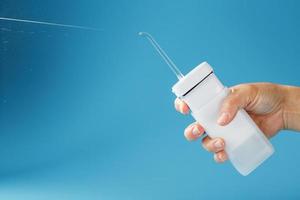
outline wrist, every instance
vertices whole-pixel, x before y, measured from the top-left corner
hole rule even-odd
[[[284,99],[283,104],[282,109],[283,107],[283,113],[284,129],[288,129],[293,130],[300,131],[300,89],[299,87],[280,85],[282,93],[283,91]]]

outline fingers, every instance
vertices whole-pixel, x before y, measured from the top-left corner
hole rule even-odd
[[[202,126],[197,123],[194,123],[190,125],[185,129],[184,134],[185,138],[189,141],[191,141],[195,140],[203,135],[205,131],[204,130]]]
[[[216,138],[212,139],[208,136],[205,136],[202,141],[202,145],[206,150],[214,153],[214,159],[217,163],[221,163],[225,162],[228,158],[226,152],[224,151],[225,145],[225,143],[223,139],[221,138]],[[195,122],[187,127],[184,132],[184,135],[188,141],[193,141],[197,139],[202,136],[205,132],[202,126]]]
[[[202,141],[202,146],[208,151],[217,153],[215,152],[218,152],[224,150],[225,146],[225,143],[223,139],[221,138],[216,138],[212,139],[208,136],[206,136]]]
[[[214,160],[218,163],[222,163],[226,161],[227,159],[228,161],[228,157],[225,151],[221,151],[219,152],[214,154]]]
[[[221,138],[216,138],[212,139],[208,136],[206,136],[202,141],[202,145],[206,150],[214,153],[214,160],[219,163],[225,162],[228,158],[228,157],[225,151],[224,152],[225,144],[225,143],[223,139]]]
[[[226,125],[230,122],[232,121],[239,109],[247,107],[252,101],[254,101],[256,94],[256,88],[252,85],[247,84],[243,84],[231,88],[231,92],[230,93],[224,100],[222,104],[219,117],[217,123],[222,126]]]
[[[187,104],[178,98],[176,98],[174,102],[175,109],[179,112],[186,115],[187,114],[189,113],[189,108]]]
[[[206,150],[214,153],[214,160],[219,163],[225,162],[228,158],[227,154],[224,150],[225,146],[225,144],[224,140],[220,138],[216,138],[212,139],[208,136],[206,136],[202,141],[202,145]],[[223,124],[225,125],[229,123],[234,117],[239,108],[243,102],[244,101],[238,101],[236,96],[234,99],[234,95],[229,95],[223,105],[220,118],[219,118],[218,122],[220,125]],[[190,125],[185,129],[184,134],[185,138],[189,141],[193,141],[202,136],[205,132],[202,126],[197,123],[194,123]],[[174,106],[176,110],[183,114],[188,114],[190,110],[187,104],[178,98],[176,98],[174,102]]]

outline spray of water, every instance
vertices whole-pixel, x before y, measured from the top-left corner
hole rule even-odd
[[[102,29],[95,28],[83,26],[72,25],[66,24],[54,23],[42,21],[29,20],[23,19],[10,18],[4,17],[0,17],[0,21],[9,21],[23,23],[39,24],[41,25],[54,26],[67,28],[80,29],[85,30],[98,31],[102,31]]]

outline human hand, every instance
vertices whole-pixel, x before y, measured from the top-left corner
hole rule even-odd
[[[237,113],[239,109],[245,109],[253,120],[268,138],[272,137],[280,130],[288,127],[286,106],[287,102],[287,97],[289,93],[289,86],[284,86],[268,83],[255,83],[251,84],[243,84],[232,87],[229,95],[224,100],[221,107],[219,118],[217,122],[220,126],[225,126],[231,122]],[[225,145],[225,141],[221,138],[210,138],[209,136],[205,136],[202,140],[202,145],[206,150],[214,153],[214,158],[216,162],[225,162],[228,158],[226,152],[224,151]],[[199,123],[195,122],[187,127],[184,132],[186,139],[190,141],[196,140],[203,135],[205,131]],[[189,114],[189,106],[178,98],[175,101],[175,109],[183,114]]]

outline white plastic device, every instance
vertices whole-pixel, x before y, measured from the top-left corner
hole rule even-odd
[[[243,175],[247,175],[256,168],[274,152],[274,150],[270,142],[246,112],[242,109],[240,109],[234,119],[227,126],[221,126],[216,123],[219,115],[220,107],[224,98],[228,95],[229,89],[223,86],[223,85],[215,75],[212,68],[207,62],[203,62],[181,79],[173,86],[172,91],[189,106],[190,109],[195,120],[201,124],[209,136],[213,138],[220,137],[225,140],[225,150],[234,167]]]
[[[216,123],[219,116],[220,107],[224,99],[229,94],[229,89],[222,84],[216,76],[211,66],[206,61],[196,67],[185,76],[184,77],[178,69],[156,42],[150,34],[143,32],[139,34],[146,36],[151,42],[162,56],[169,66],[177,76],[179,80],[172,88],[173,93],[179,98],[183,100],[188,105],[195,120],[201,124],[209,136],[213,138],[220,137],[225,140],[225,150],[231,162],[238,172],[245,176],[249,174],[269,157],[273,154],[274,150],[270,142],[250,117],[245,110],[240,109],[234,119],[227,126],[221,126]]]

